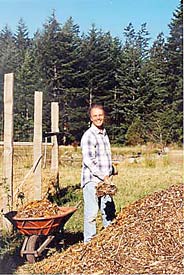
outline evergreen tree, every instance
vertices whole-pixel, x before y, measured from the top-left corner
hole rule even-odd
[[[74,114],[77,115],[74,112],[72,102],[76,95],[78,89],[80,89],[80,56],[79,45],[80,47],[79,29],[78,25],[74,24],[73,19],[69,18],[63,26],[60,26],[55,17],[54,12],[49,19],[48,23],[44,25],[44,30],[39,36],[36,43],[37,45],[37,59],[43,72],[43,77],[46,82],[46,92],[48,101],[44,104],[45,108],[44,113],[44,119],[49,122],[51,118],[47,118],[50,109],[50,105],[51,101],[55,101],[59,102],[60,112],[60,131],[71,132],[76,131],[72,130],[72,122]],[[50,123],[48,123],[46,128],[50,128]]]
[[[37,48],[37,58],[41,68],[43,72],[44,77],[46,81],[46,86],[52,98],[56,98],[58,88],[57,85],[57,69],[59,65],[60,60],[59,59],[60,44],[59,41],[59,33],[61,30],[60,24],[57,22],[54,12],[50,18],[49,16],[48,22],[44,24],[44,28],[42,32],[37,34],[37,42],[36,40]]]
[[[132,121],[137,120],[145,111],[144,98],[147,97],[147,91],[146,87],[145,76],[142,70],[143,66],[146,62],[148,57],[148,47],[149,35],[146,30],[146,26],[144,23],[141,27],[140,31],[137,34],[132,24],[131,23],[124,29],[125,39],[125,43],[122,49],[120,60],[120,65],[117,74],[117,79],[118,83],[117,88],[117,107],[119,115],[119,120],[117,121],[117,125],[119,129],[119,134],[117,134],[117,142],[124,143],[125,141],[125,135],[129,127],[132,123]]]
[[[18,65],[21,66],[21,65],[24,61],[25,56],[26,52],[29,47],[31,42],[29,38],[29,33],[27,27],[24,22],[22,18],[21,18],[18,23],[17,30],[15,36],[15,42],[18,52]]]
[[[119,102],[117,94],[118,81],[117,78],[119,68],[121,64],[120,58],[122,50],[122,44],[119,38],[115,37],[112,41],[111,50],[110,48],[110,53],[112,57],[113,63],[113,74],[111,80],[111,86],[112,90],[109,92],[111,92],[111,96],[108,100],[106,104],[108,105],[107,112],[109,116],[108,117],[108,122],[109,122],[106,127],[112,143],[116,141],[116,137],[118,136],[119,128],[120,115],[118,107]]]
[[[138,117],[136,117],[131,124],[128,129],[125,135],[126,144],[129,145],[134,146],[138,144],[144,144],[145,140],[144,139],[145,133],[145,129],[143,127],[141,119]]]
[[[136,39],[136,46],[135,46],[137,54],[137,60],[138,61],[134,62],[138,64],[138,69],[136,72],[135,77],[137,88],[134,104],[134,109],[137,114],[133,116],[135,117],[133,118],[137,117],[141,118],[142,124],[143,126],[144,124],[144,119],[147,115],[148,111],[150,114],[150,107],[152,103],[153,94],[151,90],[151,79],[149,74],[148,73],[147,69],[147,65],[149,58],[149,41],[150,39],[148,31],[146,29],[146,23],[145,23],[143,24],[142,24],[140,29],[137,34]]]
[[[53,14],[48,18],[47,22],[43,25],[43,29],[41,32],[37,32],[34,38],[35,51],[35,55],[38,69],[40,67],[40,76],[42,80],[43,85],[42,89],[44,94],[43,98],[44,102],[43,107],[43,122],[45,130],[49,132],[51,128],[50,118],[51,108],[51,101],[58,101],[57,95],[59,90],[59,84],[57,72],[60,62],[59,58],[60,46],[59,37],[59,33],[61,29],[60,25],[56,19],[54,11]]]
[[[63,26],[61,30],[60,43],[61,41],[60,58],[60,66],[59,70],[61,91],[59,95],[60,106],[61,110],[62,123],[61,128],[64,132],[64,135],[67,136],[66,142],[71,142],[75,140],[80,140],[81,136],[81,131],[85,124],[85,114],[84,110],[86,109],[85,101],[85,97],[83,91],[83,77],[84,73],[82,67],[81,43],[81,39],[79,36],[79,27],[73,20],[71,16]]]
[[[25,141],[32,140],[33,136],[33,131],[34,107],[34,92],[39,89],[39,80],[37,74],[36,67],[36,63],[34,55],[34,49],[28,48],[25,54],[24,61],[22,65],[17,73],[16,77],[15,86],[16,93],[15,94],[14,119],[15,123],[15,139]]]
[[[182,86],[183,80],[183,1],[181,0],[179,6],[173,14],[173,17],[169,26],[170,30],[170,34],[167,41],[166,48],[166,57],[167,65],[166,72],[167,82],[168,96],[166,99],[167,108],[165,114],[165,128],[167,128],[170,133],[170,138],[169,136],[168,142],[181,142],[183,137],[182,131],[183,121],[183,90]]]
[[[163,143],[166,136],[165,131],[163,127],[163,113],[165,109],[165,99],[167,96],[167,92],[165,72],[166,67],[165,50],[165,39],[163,33],[160,33],[157,37],[152,46],[150,50],[150,58],[144,67],[144,71],[148,78],[147,80],[149,93],[147,99],[145,103],[146,109],[146,114],[143,119],[146,126],[146,140],[151,141],[155,143]]]
[[[1,86],[2,84],[2,80],[4,76],[5,73],[9,73],[14,72],[17,66],[17,55],[18,55],[14,37],[13,34],[7,25],[6,25],[2,31],[0,33],[0,50],[1,48],[0,55],[0,68]]]
[[[149,34],[146,28],[146,23],[142,24],[137,33],[131,23],[124,29],[125,43],[123,44],[117,37],[113,38],[109,32],[105,33],[101,30],[97,30],[94,24],[86,35],[79,36],[79,27],[71,17],[62,25],[57,21],[54,11],[43,26],[43,31],[37,32],[31,40],[28,31],[23,19],[19,20],[17,30],[14,35],[7,25],[0,33],[0,124],[1,138],[3,133],[3,86],[4,74],[12,72],[15,74],[14,96],[15,100],[14,109],[15,140],[31,140],[33,133],[33,124],[34,92],[38,90],[44,91],[43,118],[43,131],[50,131],[50,108],[52,100],[59,102],[60,116],[60,130],[63,134],[63,142],[70,143],[75,140],[80,141],[83,133],[89,125],[89,120],[87,111],[92,102],[102,103],[109,114],[107,121],[107,129],[111,139],[114,143],[129,144],[133,145],[150,141],[163,143],[182,142],[182,120],[183,98],[182,92],[183,74],[183,4],[181,0],[179,6],[173,14],[173,18],[169,24],[170,32],[166,42],[163,33],[159,34],[149,50]]]
[[[103,103],[105,98],[106,102],[108,98],[108,94],[113,87],[113,62],[111,52],[112,43],[112,39],[109,33],[104,33],[100,30],[99,32],[94,25],[94,23],[88,34],[83,42],[84,55],[86,64],[85,65],[86,73],[85,77],[86,85],[86,91],[88,95],[88,107],[94,102],[99,102]]]
[[[3,137],[3,95],[4,87],[3,89],[4,78],[4,74],[9,73],[13,73],[16,71],[17,65],[17,57],[18,55],[13,34],[7,25],[1,30],[0,35],[0,134],[2,139]]]

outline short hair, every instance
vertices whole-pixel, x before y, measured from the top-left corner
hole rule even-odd
[[[90,117],[91,115],[92,108],[93,109],[97,108],[98,109],[103,110],[103,111],[105,115],[105,110],[103,105],[102,104],[98,104],[94,103],[90,105],[92,106],[89,107],[89,112],[88,110],[89,114]]]

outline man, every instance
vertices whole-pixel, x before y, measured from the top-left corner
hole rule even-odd
[[[102,105],[93,104],[90,109],[89,113],[90,115],[90,119],[92,123],[90,128],[86,131],[82,137],[81,142],[83,161],[81,177],[81,184],[83,189],[84,207],[84,243],[89,242],[96,233],[96,219],[99,208],[102,215],[103,226],[106,227],[110,224],[115,217],[115,206],[112,197],[108,195],[98,198],[96,194],[96,187],[98,183],[103,181],[106,183],[110,183],[110,176],[112,173],[112,164],[110,144],[108,136],[104,127],[105,112]]]

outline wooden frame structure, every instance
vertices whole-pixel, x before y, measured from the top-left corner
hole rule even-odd
[[[13,97],[14,75],[13,73],[9,73],[4,75],[4,139],[3,162],[3,184],[1,192],[2,200],[1,201],[2,206],[1,209],[4,214],[12,210],[13,206],[13,201],[14,197],[13,190],[13,128]],[[42,198],[42,182],[41,169],[42,165],[41,161],[42,157],[42,140],[43,136],[42,129],[42,117],[43,97],[43,93],[39,91],[35,91],[34,100],[34,127],[33,150],[33,166],[31,169],[32,172],[34,166],[34,185],[33,200],[38,200]],[[55,133],[52,137],[52,151],[51,168],[52,172],[56,173],[56,178],[58,179],[59,172],[58,169],[58,148],[57,135],[59,132],[59,107],[58,102],[51,102],[51,130]],[[11,231],[12,226],[7,219],[3,215],[2,222],[2,226],[4,230],[10,229]]]

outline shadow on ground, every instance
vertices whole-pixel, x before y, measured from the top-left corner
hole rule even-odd
[[[52,254],[56,251],[58,252],[62,252],[68,248],[70,246],[80,242],[83,240],[83,233],[81,232],[75,232],[77,233],[64,231],[64,232],[56,234],[54,239],[52,241],[42,253],[40,257],[36,260],[40,261]],[[22,265],[26,262],[26,258],[24,256],[23,259],[20,255],[20,251],[23,243],[23,239],[20,243],[20,247],[16,247],[15,250],[10,252],[8,251],[2,255],[0,255],[0,274],[14,274],[18,267]],[[1,240],[0,238],[0,243],[2,243]]]
[[[66,187],[62,187],[62,188],[56,185],[55,187],[54,185],[55,190],[54,194],[48,194],[48,197],[47,197],[50,201],[55,203],[61,206],[67,203],[73,203],[78,201],[82,199],[82,191],[80,183],[74,185],[70,185]]]
[[[24,236],[18,233],[15,228],[16,233],[15,233],[9,237],[5,238],[0,237],[0,274],[14,274],[18,267],[22,266],[26,262],[26,258],[20,256],[21,246],[22,248],[23,240]],[[55,237],[44,250],[41,255],[37,260],[40,261],[52,254],[56,251],[58,252],[62,252],[68,248],[68,247],[77,243],[82,242],[83,238],[83,232],[69,232],[61,228],[61,232],[55,233]],[[56,188],[56,192],[53,197],[51,194],[48,198],[51,202],[55,202],[59,205],[63,205],[66,203],[70,203],[79,202],[81,198],[81,193],[82,195],[80,184],[77,184],[63,188]],[[47,236],[40,236],[39,240],[39,245],[35,243],[37,249],[43,242]],[[3,249],[6,252],[2,253]]]
[[[23,265],[25,261],[21,256],[20,258],[20,249],[16,249],[13,253],[6,252],[6,253],[0,256],[0,274],[14,274],[15,270],[16,272],[17,267]]]

